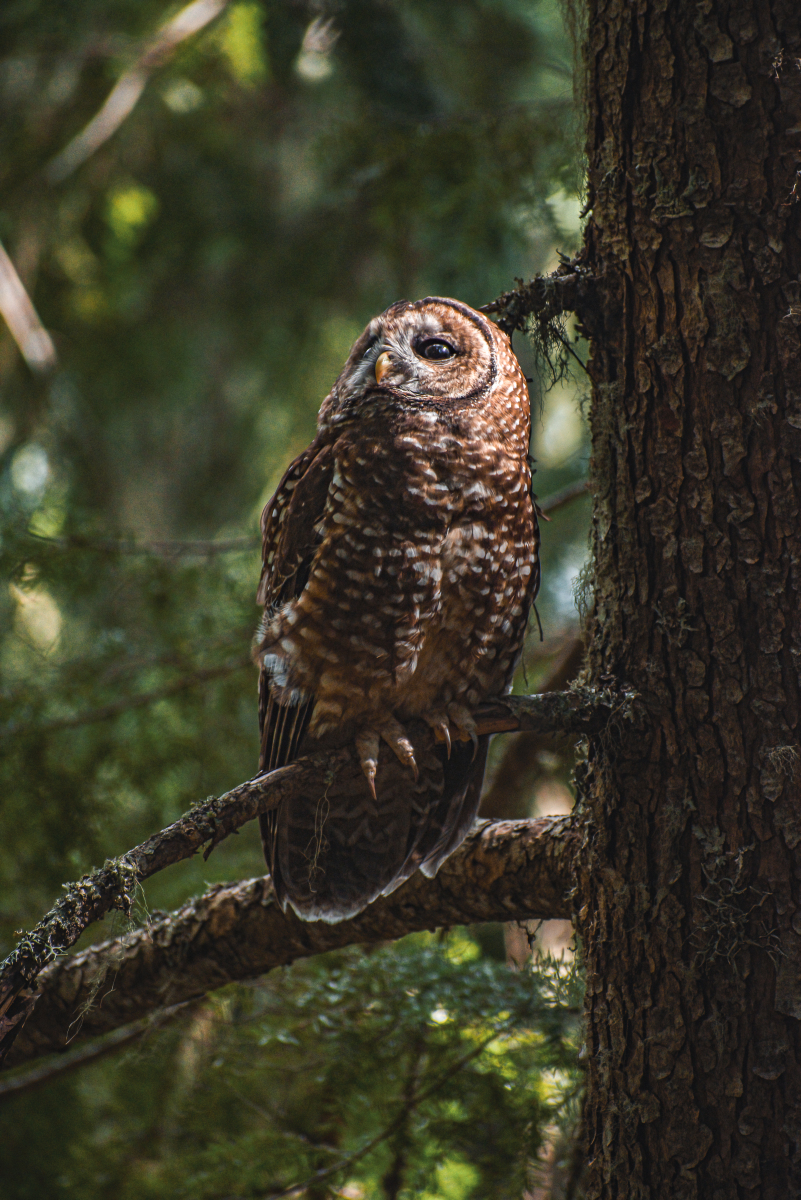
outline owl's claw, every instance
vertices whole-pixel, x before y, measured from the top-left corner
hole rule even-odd
[[[367,780],[373,799],[376,799],[375,777],[376,777],[380,740],[378,735],[373,729],[363,730],[354,740],[362,770]]]
[[[437,708],[423,714],[423,718],[434,732],[437,741],[446,743],[447,758],[451,757],[452,741],[471,741],[473,745],[473,760],[478,750],[478,740],[474,718],[467,707],[457,702],[452,702],[447,705],[447,712]]]
[[[362,769],[373,797],[376,798],[375,783],[378,761],[380,741],[383,740],[391,749],[401,763],[412,770],[415,782],[420,778],[413,747],[407,736],[403,727],[393,716],[384,719],[380,725],[365,729],[356,737],[356,747]]]
[[[438,742],[445,742],[447,757],[450,760],[452,745],[448,716],[442,710],[433,710],[423,715],[423,718],[433,731]]]
[[[401,723],[390,714],[375,722],[357,735],[355,742],[360,764],[372,796],[376,798],[376,778],[381,740],[387,744],[401,763],[412,770],[416,783],[420,777],[413,748]],[[450,759],[453,741],[473,742],[473,760],[478,750],[478,740],[474,718],[467,707],[457,702],[450,702],[445,710],[433,709],[422,716],[434,733],[437,741],[444,743]]]
[[[402,764],[411,768],[416,782],[419,778],[419,774],[412,745],[407,736],[403,727],[394,717],[390,716],[382,724],[379,730],[381,738],[392,750]]]
[[[478,739],[475,720],[469,710],[463,705],[456,702],[450,702],[447,707],[448,715],[456,731],[456,739],[460,741],[471,741],[473,745],[473,759],[474,761],[478,750]]]

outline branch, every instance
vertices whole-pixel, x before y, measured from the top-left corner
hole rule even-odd
[[[165,62],[182,42],[202,29],[223,12],[229,0],[193,0],[161,28],[145,47],[132,67],[123,73],[97,114],[50,162],[45,169],[45,177],[50,184],[60,183],[70,175],[111,137],[130,114],[140,98],[152,71]]]
[[[31,369],[40,372],[48,371],[56,365],[56,353],[51,337],[42,324],[15,266],[4,247],[0,243],[0,311],[20,351]]]
[[[194,855],[207,842],[206,858],[217,843],[253,818],[298,795],[321,792],[339,770],[353,770],[355,787],[361,780],[352,749],[328,745],[296,762],[242,784],[222,796],[194,806],[184,817],[117,859],[68,886],[63,897],[0,965],[0,1062],[4,1058],[37,999],[28,990],[47,964],[74,944],[88,926],[116,907],[129,915],[138,883],[168,866]],[[573,690],[569,692],[500,698],[480,707],[475,714],[479,735],[520,730],[540,732],[571,732],[582,735],[600,732],[629,701],[608,691]],[[411,723],[409,730],[413,742],[422,746],[432,735],[421,723]]]
[[[490,784],[481,798],[480,815],[490,819],[507,819],[521,817],[528,812],[535,785],[544,772],[539,763],[539,753],[554,746],[553,735],[529,732],[507,739]],[[562,691],[570,685],[579,673],[585,656],[584,643],[577,630],[565,639],[543,683],[542,692]]]
[[[269,876],[216,887],[178,910],[133,933],[54,962],[41,973],[36,1011],[15,1043],[7,1062],[14,1065],[65,1048],[66,1041],[104,1034],[161,1009],[191,1000],[233,981],[259,977],[275,967],[353,944],[373,944],[401,937],[411,932],[477,922],[569,917],[572,865],[581,835],[570,817],[508,822],[477,822],[459,849],[445,861],[433,880],[418,872],[392,895],[378,900],[353,919],[335,924],[302,922],[291,910],[284,914],[274,898]]]
[[[627,693],[615,694],[610,691],[595,691],[584,687],[562,692],[550,692],[524,696],[501,697],[479,707],[476,713],[477,731],[480,735],[507,732],[564,733],[582,736],[596,734],[607,727],[612,717],[627,709],[633,697]]]
[[[62,1076],[107,1056],[155,1031],[162,1028],[177,1016],[182,1016],[194,1008],[193,1001],[159,1010],[150,1016],[120,1027],[74,1048],[70,1047],[44,1063],[23,1072],[16,1072],[0,1080],[0,1105],[8,1097],[16,1096],[48,1083],[54,1078]]]
[[[556,329],[564,313],[575,312],[592,337],[599,318],[595,279],[582,264],[579,257],[573,260],[564,260],[553,274],[534,277],[528,284],[516,279],[517,287],[482,307],[480,311],[497,316],[498,325],[510,335],[515,330],[527,331],[533,321],[543,331]],[[550,332],[544,341],[550,341]]]
[[[130,851],[64,888],[65,894],[0,966],[0,1059],[36,1001],[34,997],[23,998],[20,993],[31,986],[45,965],[74,944],[86,928],[115,908],[130,914],[138,884],[166,867],[192,856],[210,841],[209,851],[223,838],[261,813],[302,792],[304,787],[320,786],[325,766],[336,770],[336,755],[309,757],[247,782],[222,795],[195,806],[185,816]]]

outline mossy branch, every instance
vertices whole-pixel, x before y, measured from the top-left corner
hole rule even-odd
[[[168,866],[191,857],[205,846],[205,857],[222,839],[259,815],[296,796],[324,788],[331,776],[352,762],[353,748],[338,746],[308,756],[292,764],[243,783],[221,796],[196,805],[183,817],[133,849],[65,887],[65,895],[20,942],[0,967],[0,1062],[4,1058],[37,999],[30,990],[41,970],[75,943],[86,928],[115,908],[129,916],[138,884]],[[476,714],[479,734],[519,731],[574,733],[580,735],[599,733],[626,701],[610,691],[579,689],[564,692],[502,698],[482,706]],[[413,736],[428,737],[427,731],[413,730]]]
[[[517,286],[483,307],[481,311],[495,316],[499,326],[510,335],[516,330],[527,333],[540,360],[549,367],[554,381],[567,373],[570,357],[586,370],[570,344],[566,316],[572,313],[577,317],[580,331],[589,338],[597,339],[603,336],[604,308],[609,306],[608,296],[601,303],[599,281],[589,272],[580,255],[574,259],[563,258],[558,268],[550,274],[536,276],[527,283],[520,279],[515,281]]]
[[[260,977],[276,967],[350,945],[376,945],[415,932],[475,923],[570,917],[576,855],[582,839],[582,827],[569,816],[512,821],[477,821],[461,846],[446,860],[433,880],[418,872],[388,897],[378,899],[355,918],[337,923],[303,922],[291,910],[284,913],[276,901],[269,876],[214,886],[173,913],[156,916],[147,926],[51,963],[38,978],[36,1010],[13,1046],[6,1063],[10,1068],[54,1052],[74,1052],[80,1044],[196,999],[231,982]]]

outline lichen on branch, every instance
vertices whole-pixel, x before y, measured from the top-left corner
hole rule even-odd
[[[516,329],[528,335],[539,360],[548,367],[554,381],[567,374],[571,358],[584,368],[570,342],[567,320],[569,314],[576,314],[580,331],[587,336],[598,337],[602,318],[596,281],[579,257],[571,260],[563,258],[555,272],[536,276],[527,283],[517,278],[515,288],[482,307],[481,311],[494,316],[499,326],[510,336]]]

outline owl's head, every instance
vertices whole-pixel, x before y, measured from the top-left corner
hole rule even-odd
[[[507,335],[480,313],[453,299],[432,297],[409,303],[400,301],[372,320],[354,344],[346,363],[321,412],[321,423],[336,422],[353,415],[365,400],[394,402],[447,408],[480,406],[483,402],[501,398],[527,408],[527,388]]]

